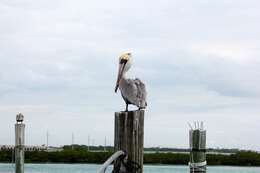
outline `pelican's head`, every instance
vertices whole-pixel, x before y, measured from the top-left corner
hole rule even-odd
[[[131,65],[131,57],[132,57],[131,53],[126,53],[122,54],[119,58],[119,66],[117,80],[115,90],[115,92],[117,92],[121,78],[122,78],[124,73],[130,69]]]

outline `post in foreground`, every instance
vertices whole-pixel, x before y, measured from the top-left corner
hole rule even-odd
[[[121,112],[116,112],[115,115],[115,139],[114,143],[115,151],[121,151],[119,150],[125,151],[126,155],[126,157],[122,160],[117,160],[114,164],[114,168],[113,173],[124,172],[129,173],[127,172],[136,173],[143,173],[143,151],[144,129],[144,110],[135,110],[137,111]]]
[[[190,125],[191,128],[189,132],[190,151],[190,160],[189,164],[190,168],[190,173],[205,173],[206,171],[206,164],[207,166],[206,157],[206,130],[203,129],[203,122],[195,122],[194,125],[196,127],[192,128]]]
[[[20,113],[16,116],[16,121],[17,121],[15,125],[15,172],[18,173],[24,173],[24,136],[25,124],[23,124],[23,120],[24,116]]]

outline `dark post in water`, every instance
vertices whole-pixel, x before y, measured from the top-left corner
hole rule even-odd
[[[16,122],[15,127],[15,172],[18,173],[24,173],[24,136],[25,124],[23,124],[23,119],[24,117],[20,112],[16,117],[17,124]]]
[[[121,112],[116,112],[115,115],[115,139],[114,143],[115,151],[117,151],[122,150],[126,152],[127,156],[124,160],[124,163],[117,161],[115,162],[114,166],[114,170],[120,169],[121,172],[142,173],[143,173],[143,150],[144,128],[144,110],[135,110],[137,111]]]
[[[206,164],[207,166],[206,157],[206,130],[203,129],[203,122],[194,122],[195,126],[194,130],[190,125],[191,128],[189,132],[190,151],[190,160],[189,164],[190,168],[190,173],[205,173],[206,171]]]

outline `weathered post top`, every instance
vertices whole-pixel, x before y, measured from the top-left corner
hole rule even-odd
[[[17,123],[22,123],[24,119],[24,118],[23,114],[19,113],[16,115],[16,119]]]

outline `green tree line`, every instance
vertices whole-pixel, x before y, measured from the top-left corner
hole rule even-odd
[[[25,162],[28,163],[103,163],[112,155],[112,151],[104,152],[90,152],[85,149],[76,149],[66,148],[62,151],[53,152],[39,151],[29,151],[25,152]],[[224,165],[247,166],[260,166],[260,154],[256,152],[250,151],[241,151],[234,154],[229,155],[213,154],[207,154],[207,159],[208,165]],[[144,164],[167,164],[182,165],[186,165],[189,161],[189,154],[181,153],[145,153],[144,156]],[[0,162],[11,163],[14,158],[12,156],[13,152],[10,150],[0,151]]]

